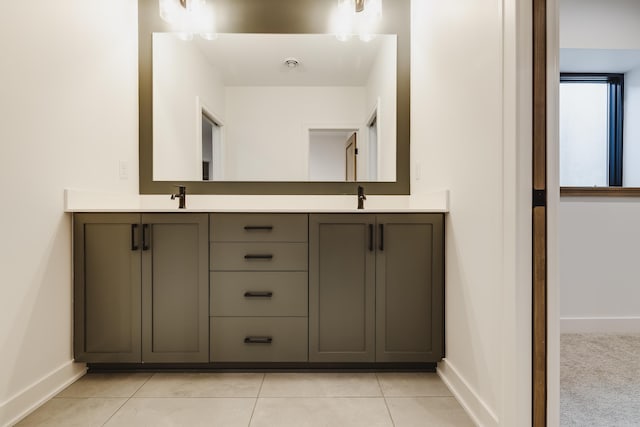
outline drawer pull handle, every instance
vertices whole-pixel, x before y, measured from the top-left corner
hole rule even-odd
[[[246,226],[243,228],[247,231],[271,231],[273,230],[273,226]]]
[[[270,337],[247,337],[243,340],[245,344],[271,344],[274,338]]]
[[[245,298],[272,298],[273,294],[273,292],[245,292],[244,295]]]
[[[248,254],[244,256],[245,261],[246,260],[269,260],[273,259],[273,255],[271,254]]]

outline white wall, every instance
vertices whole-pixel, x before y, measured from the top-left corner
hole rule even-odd
[[[530,121],[530,63],[530,35],[527,31],[530,20],[530,3],[493,0],[426,1],[414,0],[412,4],[412,60],[411,151],[413,167],[412,192],[418,193],[445,188],[450,190],[450,213],[446,219],[446,360],[439,365],[439,372],[481,426],[523,426],[530,424],[530,332],[530,245],[531,133],[526,124]]]
[[[226,87],[226,123],[227,127],[225,146],[227,157],[225,176],[232,180],[266,180],[270,181],[289,180],[307,181],[308,177],[308,134],[306,128],[358,128],[364,126],[365,116],[365,89],[361,87]]]
[[[560,0],[559,4],[560,22],[560,48],[623,49],[638,49],[640,45],[640,2],[636,0]]]
[[[630,287],[637,275],[633,268],[632,258],[636,245],[638,200],[614,199],[601,200],[593,198],[582,199],[564,198],[560,202],[559,244],[561,330],[588,332],[640,330],[640,304],[629,298],[637,294]],[[560,48],[601,49],[640,49],[640,2],[636,0],[560,0]],[[636,70],[625,75],[625,100],[624,185],[640,186],[640,121],[640,73]]]
[[[559,231],[560,246],[561,310],[564,331],[601,331],[634,330],[640,333],[640,288],[638,278],[638,261],[640,257],[640,202],[630,199],[566,198],[561,203]]]
[[[219,120],[225,121],[225,91],[219,72],[210,65],[203,53],[199,50],[194,42],[180,40],[179,38],[164,34],[159,37],[154,34],[153,49],[153,145],[153,176],[155,180],[179,181],[184,180],[202,180],[201,152],[202,148],[198,130],[200,126],[198,119],[201,115],[196,98]]]
[[[83,371],[83,365],[71,366],[71,268],[70,215],[63,213],[63,188],[136,193],[138,186],[137,131],[137,5],[131,0],[70,0],[63,2],[35,0],[31,2],[4,2],[0,16],[0,49],[2,53],[0,81],[0,180],[3,184],[4,199],[0,216],[3,227],[0,242],[0,269],[2,275],[0,297],[0,425],[4,425]],[[127,162],[129,180],[119,180],[119,160]]]
[[[624,146],[623,157],[623,176],[624,186],[640,187],[640,66],[626,73],[625,72],[624,93],[624,108],[625,114],[623,142]]]
[[[379,99],[380,104],[378,114],[378,174],[377,181],[396,181],[396,172],[397,106],[396,88],[397,76],[396,58],[397,54],[397,38],[389,37],[384,40],[371,71],[367,85],[366,115],[370,114],[375,109]],[[368,159],[368,152],[364,150],[361,160]],[[366,160],[361,163],[367,164]],[[365,120],[370,119],[366,116]]]

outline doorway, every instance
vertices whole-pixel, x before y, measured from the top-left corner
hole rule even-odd
[[[203,110],[201,123],[202,133],[202,181],[218,181],[223,179],[222,130],[222,125]]]
[[[358,154],[358,140],[359,130],[352,128],[316,129],[308,130],[309,146],[309,155],[308,164],[310,181],[332,181],[337,182],[352,181],[356,181],[358,176],[357,160]]]
[[[357,159],[358,151],[357,140],[357,136],[356,132],[353,132],[346,141],[345,146],[345,181],[349,182],[353,182],[357,181]]]

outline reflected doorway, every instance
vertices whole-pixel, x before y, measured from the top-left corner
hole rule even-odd
[[[357,180],[358,134],[358,129],[350,128],[345,129],[309,129],[309,155],[308,164],[310,181],[334,181],[341,182],[348,181],[353,182]]]
[[[222,144],[222,127],[218,122],[204,112],[202,114],[202,181],[208,181],[223,180]]]
[[[345,181],[350,182],[355,182],[357,179],[357,157],[358,153],[357,142],[357,135],[354,131],[348,139],[346,143],[345,152],[345,157],[346,161],[345,168],[346,172],[345,177]]]

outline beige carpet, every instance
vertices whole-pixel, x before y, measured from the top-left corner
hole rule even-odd
[[[640,426],[640,335],[562,334],[561,339],[560,403],[561,409],[560,420],[562,426],[592,426],[605,427]]]

